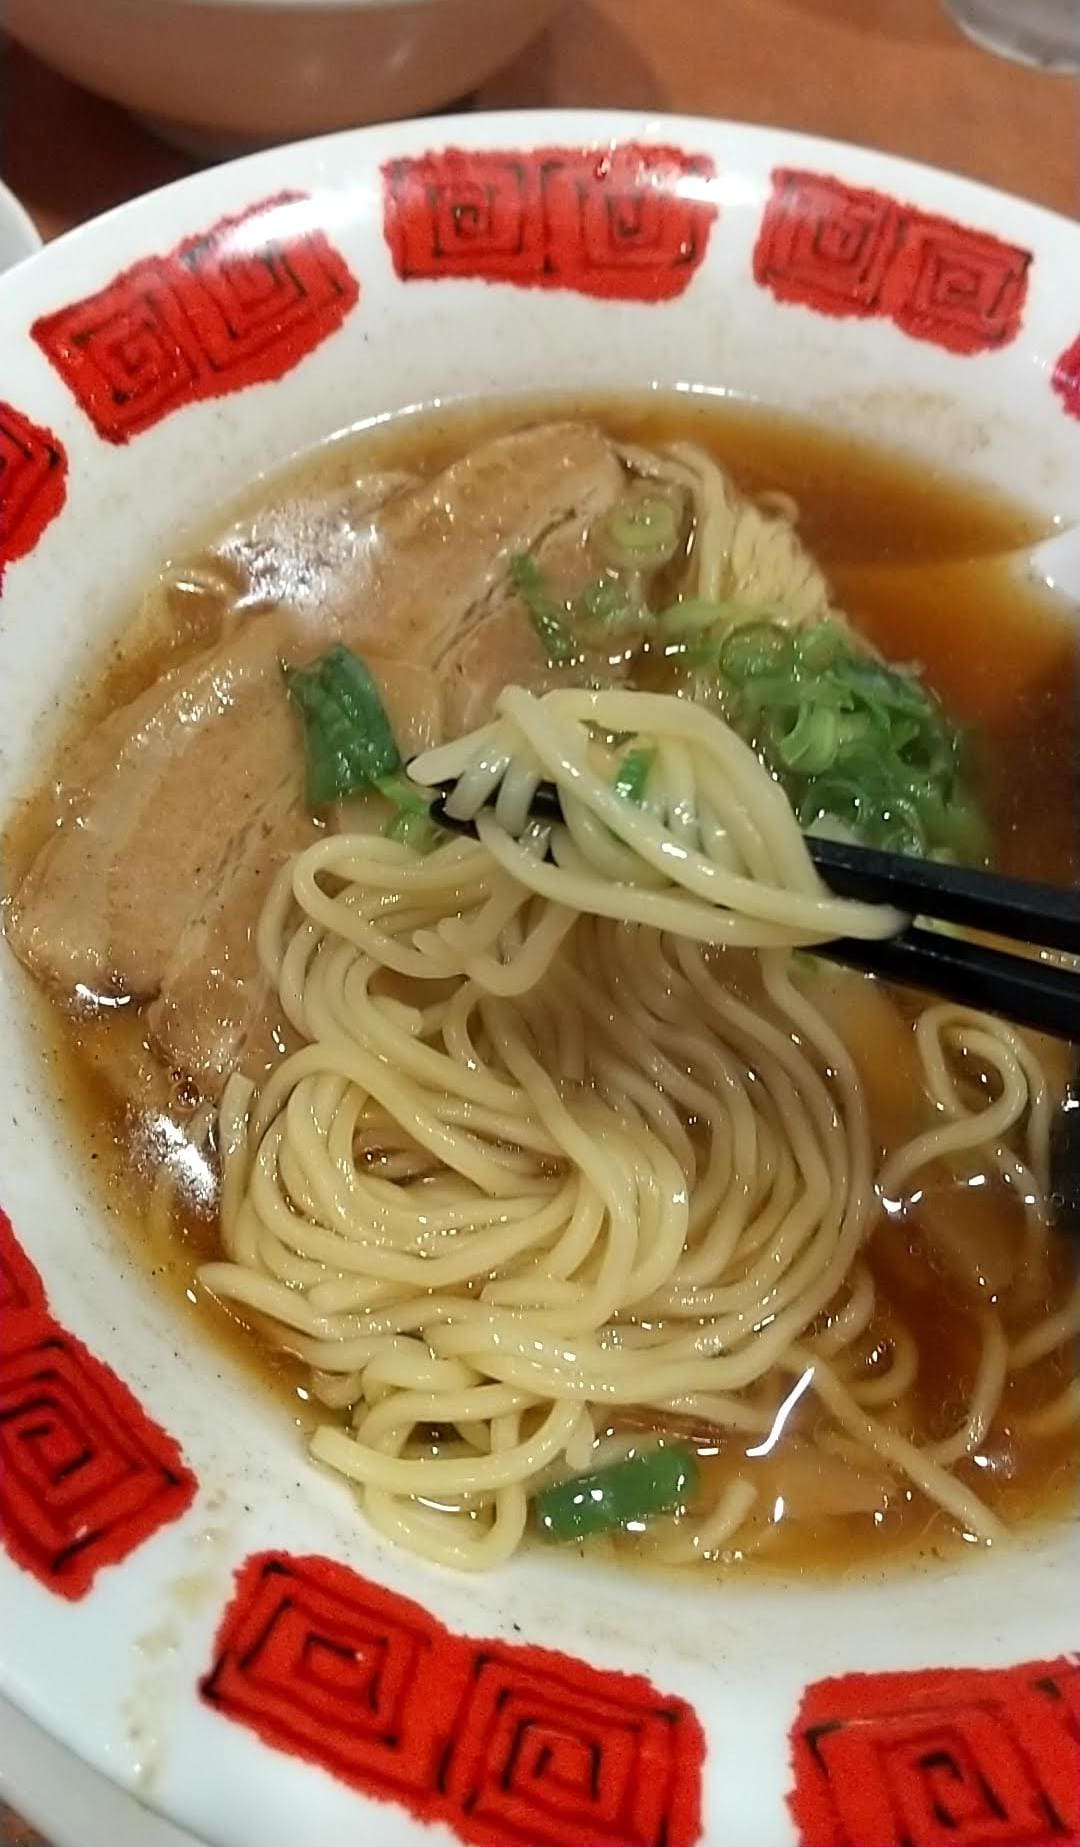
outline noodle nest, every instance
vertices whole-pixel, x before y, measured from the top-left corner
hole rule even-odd
[[[1012,1369],[1041,1355],[1012,1350],[992,1308],[980,1320],[982,1356],[971,1401],[954,1433],[938,1444],[915,1443],[903,1407],[919,1361],[911,1337],[896,1328],[883,1362],[865,1358],[878,1305],[862,1247],[885,1201],[901,1200],[931,1163],[988,1147],[1041,1234],[1049,1111],[1046,1079],[1026,1043],[1001,1024],[950,1006],[927,1009],[916,1032],[934,1121],[878,1172],[859,1071],[792,952],[840,936],[885,936],[901,925],[895,913],[834,898],[822,886],[786,799],[750,749],[714,715],[665,694],[507,689],[493,725],[418,762],[420,781],[456,781],[448,812],[476,823],[479,839],[451,839],[423,858],[393,840],[364,834],[328,835],[282,869],[259,926],[260,956],[299,1044],[260,1088],[233,1076],[219,1110],[225,1259],[203,1267],[202,1282],[311,1367],[312,1393],[332,1414],[313,1436],[313,1455],[354,1482],[365,1514],[381,1532],[431,1560],[475,1570],[509,1559],[525,1535],[531,1499],[548,1484],[629,1454],[649,1426],[704,1424],[741,1454],[771,1444],[803,1396],[819,1401],[806,1440],[881,1482],[903,1478],[981,1541],[998,1539],[1002,1523],[956,1470],[985,1437]],[[740,1541],[759,1513],[752,1469],[734,1467],[717,1496],[645,1536],[654,1553],[678,1563],[711,1558]],[[656,765],[640,807],[619,796],[597,766],[596,735],[629,731],[650,741]],[[556,782],[565,820],[554,828],[528,818],[537,782]],[[956,1072],[972,1059],[991,1077],[974,1095]]]

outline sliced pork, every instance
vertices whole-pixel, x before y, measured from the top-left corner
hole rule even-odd
[[[116,709],[68,755],[56,790],[54,828],[11,898],[9,933],[15,950],[37,975],[71,1003],[91,1003],[96,995],[150,1002],[147,1024],[166,1057],[213,1092],[246,1043],[260,1040],[260,1057],[277,1029],[269,1019],[252,936],[273,871],[285,855],[316,836],[317,821],[305,810],[301,729],[281,684],[281,662],[303,663],[341,639],[366,658],[405,756],[486,714],[508,678],[539,687],[550,683],[548,665],[508,578],[516,553],[549,556],[568,582],[583,582],[589,568],[582,535],[616,501],[624,485],[623,469],[607,440],[589,425],[550,424],[489,441],[419,487],[388,481],[381,504],[358,511],[353,501],[347,533],[325,526],[321,554],[307,556],[291,587],[266,564],[282,534],[274,530],[254,535],[247,558],[234,546],[231,561],[249,573],[246,620],[230,620],[215,643],[170,668],[126,706]],[[316,553],[320,543],[316,521],[307,536]]]

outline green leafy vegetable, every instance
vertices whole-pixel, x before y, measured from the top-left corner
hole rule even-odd
[[[396,775],[402,767],[400,754],[374,680],[362,659],[338,643],[309,668],[296,668],[281,664],[286,688],[303,716],[307,754],[307,801],[312,808],[322,807],[367,784],[376,785],[384,778]]]
[[[536,561],[529,554],[517,554],[511,561],[511,579],[528,612],[535,631],[550,663],[563,664],[574,659],[579,650],[565,622],[566,608],[557,601]]]
[[[303,717],[307,758],[307,798],[310,808],[322,808],[362,788],[371,787],[389,801],[393,811],[384,832],[423,853],[435,843],[439,832],[429,815],[431,796],[402,774],[402,760],[377,687],[363,659],[339,643],[308,668],[294,668],[281,663],[286,688]]]
[[[577,1541],[598,1533],[640,1522],[650,1516],[673,1512],[694,1498],[698,1483],[698,1465],[692,1452],[684,1445],[674,1444],[639,1452],[612,1466],[553,1485],[539,1494],[535,1502],[538,1524],[544,1537],[558,1542]]]
[[[655,749],[646,747],[632,750],[625,755],[617,768],[613,782],[615,792],[639,807],[644,799],[646,785],[656,757]]]
[[[916,673],[880,662],[861,649],[841,623],[828,619],[800,632],[765,618],[741,623],[723,633],[692,633],[683,654],[687,664],[714,677],[727,718],[757,750],[786,791],[804,830],[838,824],[864,843],[893,851],[976,862],[987,858],[988,832],[967,779],[967,740]]]

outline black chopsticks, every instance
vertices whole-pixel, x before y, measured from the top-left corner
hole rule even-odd
[[[957,867],[840,842],[809,838],[806,844],[823,880],[836,895],[871,903],[887,903],[905,912],[1050,950],[1080,952],[1080,893],[977,869]],[[819,946],[816,954],[979,1010],[996,1013],[1009,1020],[1070,1041],[1080,1040],[1080,973],[1036,957],[1012,955],[1001,949],[912,925],[896,937],[875,941],[843,939]]]
[[[1080,953],[1080,893],[996,874],[808,836],[807,848],[825,883],[835,895],[865,902],[887,904],[910,916],[931,919],[1048,950]],[[813,954],[1070,1041],[1080,1042],[1080,973],[1054,962],[1016,954],[913,924],[894,937],[879,940],[841,939],[814,946]],[[543,782],[533,797],[531,815],[552,822],[563,818],[556,786]],[[431,807],[432,818],[452,830],[475,833],[475,827],[445,814],[446,788]]]
[[[1029,1027],[1071,1042],[1080,1042],[1080,975],[1069,969],[913,926],[894,937],[872,941],[844,938],[814,946],[813,954],[970,1008],[998,1015],[1017,1025]]]
[[[1044,947],[1080,952],[1080,893],[975,869],[964,868],[830,840],[807,837],[807,847],[822,877],[835,895],[863,901],[887,903],[909,914],[926,916]]]

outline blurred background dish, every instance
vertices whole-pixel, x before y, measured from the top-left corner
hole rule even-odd
[[[42,241],[30,217],[14,195],[0,183],[0,273],[39,248]]]
[[[520,51],[553,14],[559,0],[98,0],[89,8],[79,0],[9,0],[3,17],[7,32],[63,74],[146,118],[158,133],[192,153],[211,155],[437,109],[464,96]]]
[[[196,1838],[151,1812],[135,1796],[118,1787],[66,1749],[6,1700],[0,1697],[0,1847],[201,1847]],[[49,1829],[49,1841],[9,1806],[6,1797]]]
[[[966,33],[988,49],[1046,69],[1075,72],[1080,69],[1080,0],[946,0],[947,9]]]

